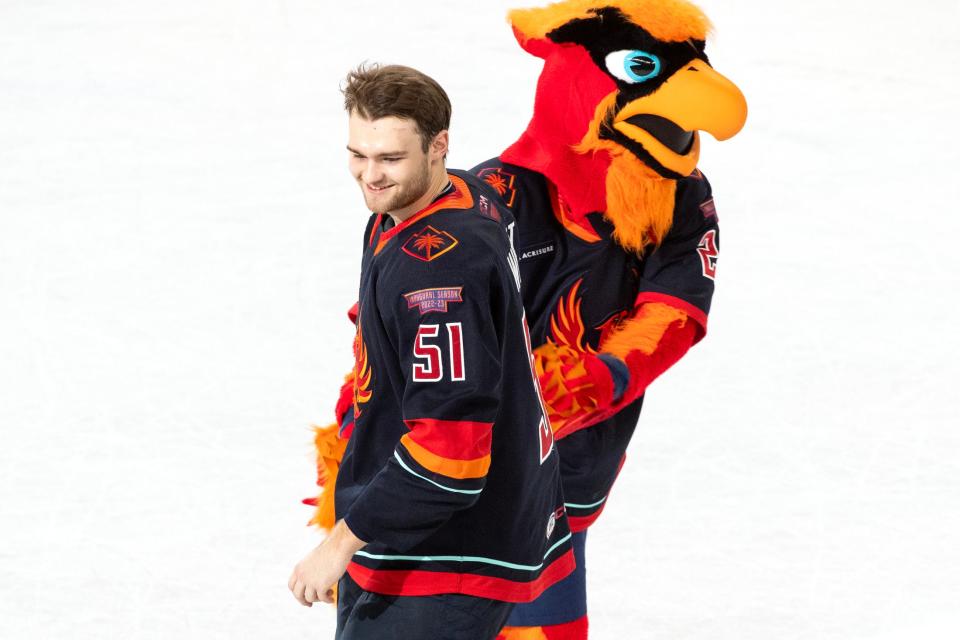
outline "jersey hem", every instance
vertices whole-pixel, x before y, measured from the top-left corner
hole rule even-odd
[[[407,596],[422,596],[455,593],[509,602],[530,602],[539,597],[545,590],[571,573],[575,567],[573,549],[568,549],[565,553],[547,566],[534,581],[524,582],[469,573],[443,572],[420,570],[383,570],[371,569],[351,561],[347,570],[353,580],[365,590],[386,595]]]
[[[605,507],[605,502],[597,511],[587,516],[577,517],[568,515],[567,517],[568,523],[571,533],[579,533],[587,529],[599,518]]]

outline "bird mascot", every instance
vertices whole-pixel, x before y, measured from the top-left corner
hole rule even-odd
[[[705,336],[719,249],[718,218],[709,183],[697,169],[701,130],[722,141],[736,135],[746,120],[746,102],[738,87],[711,67],[704,50],[710,22],[698,8],[683,0],[569,0],[538,8],[514,10],[507,16],[521,48],[545,61],[538,82],[532,119],[518,140],[497,157],[472,169],[498,193],[516,221],[513,233],[538,376],[560,456],[565,505],[574,539],[577,570],[531,603],[518,605],[499,637],[504,640],[583,640],[588,632],[584,551],[586,531],[602,512],[638,421],[646,387]],[[328,529],[334,523],[332,486],[355,410],[362,403],[365,375],[362,345],[354,345],[358,364],[341,389],[336,425],[316,430],[318,480],[325,489],[312,503],[317,507],[312,523]]]

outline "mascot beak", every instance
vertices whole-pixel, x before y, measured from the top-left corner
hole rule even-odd
[[[746,100],[739,88],[701,59],[694,59],[671,76],[653,93],[629,102],[613,115],[611,126],[624,136],[640,145],[667,169],[682,175],[688,175],[695,169],[699,156],[699,144],[698,131],[706,131],[719,141],[730,138],[740,131],[745,123],[747,112]]]

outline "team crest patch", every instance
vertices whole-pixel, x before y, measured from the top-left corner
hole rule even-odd
[[[403,246],[402,250],[409,255],[422,261],[429,262],[450,251],[458,244],[458,240],[451,234],[428,225],[411,236]]]
[[[408,305],[408,309],[418,308],[421,315],[432,312],[446,313],[450,304],[462,302],[462,287],[440,287],[420,290],[402,294]]]
[[[717,212],[713,198],[710,198],[699,205],[699,208],[703,214],[704,218],[717,218]]]
[[[500,168],[495,168],[489,167],[480,170],[477,175],[489,185],[502,197],[504,202],[507,206],[512,208],[516,198],[516,190],[514,186],[516,177],[513,174],[505,172]]]

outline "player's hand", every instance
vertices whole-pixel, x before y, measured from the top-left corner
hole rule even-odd
[[[300,603],[309,607],[316,602],[332,603],[335,599],[333,586],[342,577],[353,554],[367,544],[352,533],[343,520],[336,524],[329,537],[310,552],[295,566],[288,582],[288,587]]]

